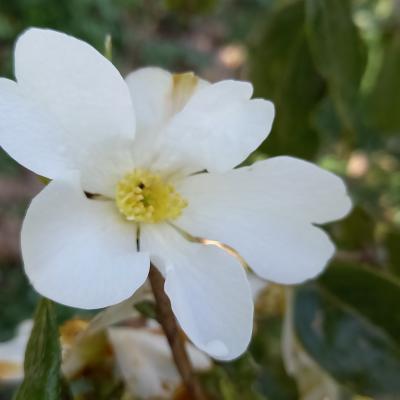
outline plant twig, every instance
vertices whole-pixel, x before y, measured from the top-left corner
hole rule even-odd
[[[149,276],[150,283],[155,297],[158,318],[169,343],[173,356],[174,361],[188,392],[193,400],[205,400],[206,398],[197,378],[194,372],[193,367],[186,351],[184,338],[181,332],[172,310],[170,301],[164,290],[164,279],[160,272],[151,264]]]

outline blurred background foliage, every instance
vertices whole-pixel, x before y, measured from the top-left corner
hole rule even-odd
[[[18,34],[31,25],[54,28],[84,39],[103,52],[105,34],[111,34],[113,39],[113,61],[123,73],[140,66],[156,65],[176,71],[191,70],[212,81],[230,77],[251,80],[255,87],[255,95],[271,99],[276,104],[277,116],[271,135],[251,159],[282,154],[292,155],[313,161],[345,178],[354,202],[354,208],[349,218],[326,227],[337,243],[338,251],[326,272],[316,281],[290,289],[272,285],[267,287],[258,300],[254,339],[248,352],[234,363],[217,365],[201,378],[214,399],[330,400],[339,399],[400,399],[400,49],[400,2],[396,0],[99,0],[0,0],[0,71],[2,76],[12,77],[13,45]],[[22,272],[18,241],[21,219],[31,197],[40,190],[40,184],[35,177],[15,164],[2,152],[0,156],[0,341],[12,338],[18,323],[32,315],[37,299]],[[81,311],[58,307],[60,321],[72,315],[82,315]],[[89,391],[82,399],[102,399]],[[3,390],[0,399],[10,399],[10,391]]]

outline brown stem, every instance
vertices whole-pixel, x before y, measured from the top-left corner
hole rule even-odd
[[[206,398],[197,378],[194,373],[192,365],[187,353],[184,339],[176,320],[172,310],[170,301],[164,290],[164,279],[160,272],[151,264],[149,278],[153,293],[155,298],[158,318],[169,343],[173,356],[174,361],[188,392],[192,400],[205,400]]]

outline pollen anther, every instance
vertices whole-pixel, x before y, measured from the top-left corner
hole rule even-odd
[[[175,189],[173,185],[163,180],[161,176],[157,174],[144,169],[135,169],[124,176],[117,184],[115,200],[118,208],[121,213],[128,221],[132,221],[148,223],[157,223],[166,220],[173,220],[179,217],[188,203]]]

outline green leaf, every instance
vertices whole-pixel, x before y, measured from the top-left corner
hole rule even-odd
[[[156,306],[154,302],[155,301],[146,300],[144,300],[134,304],[134,308],[142,315],[147,318],[154,319],[156,320],[157,318]]]
[[[69,395],[65,383],[62,378],[60,370],[61,362],[61,353],[59,341],[59,333],[53,304],[50,300],[42,299],[39,304],[35,313],[33,330],[26,349],[24,368],[24,380],[15,396],[14,400],[52,400],[69,399]]]
[[[400,29],[395,29],[392,34],[387,36],[386,40],[383,43],[383,61],[377,77],[375,86],[369,96],[368,103],[369,109],[367,114],[375,127],[379,132],[394,135],[400,133],[400,76],[399,72],[400,68]]]
[[[257,369],[257,381],[254,386],[268,399],[281,400],[292,400],[300,398],[297,392],[296,384],[292,377],[288,376],[287,372],[283,364],[282,343],[282,330],[283,322],[281,318],[277,317],[263,317],[257,319],[257,323],[256,327],[249,350],[258,366]]]
[[[400,285],[395,281],[375,272],[356,266],[336,264],[329,269],[318,282],[300,287],[296,290],[294,320],[296,333],[304,348],[315,361],[339,382],[358,393],[369,396],[396,395],[400,394],[400,381],[397,374],[400,369],[400,316],[393,312],[400,303]]]
[[[315,108],[311,118],[313,124],[320,133],[321,143],[321,147],[325,147],[328,148],[333,146],[338,143],[342,130],[342,124],[337,114],[335,107],[331,98],[327,94],[320,102]]]
[[[304,158],[313,158],[318,148],[318,133],[311,124],[311,115],[314,108],[321,98],[324,89],[324,85],[313,64],[307,41],[305,27],[304,2],[296,1],[277,9],[262,19],[262,24],[255,33],[257,41],[250,46],[250,77],[255,87],[255,96],[270,99],[274,102],[276,109],[276,117],[272,131],[262,148],[268,155],[288,154]]]
[[[351,0],[306,0],[306,17],[308,38],[314,60],[319,72],[327,82],[330,93],[343,124],[347,131],[354,134],[359,123],[356,119],[356,109],[358,105],[358,94],[361,81],[366,65],[366,49],[352,20]]]
[[[386,249],[389,266],[391,272],[398,277],[400,277],[400,254],[399,250],[400,236],[400,230],[396,227],[391,227],[390,231],[387,234],[384,243]]]
[[[248,351],[239,358],[229,363],[216,364],[212,370],[202,375],[202,381],[211,398],[227,400],[294,400],[299,398],[294,380],[288,376],[283,366],[281,350],[281,337],[282,319],[277,317],[264,317],[257,320],[257,326]]]
[[[364,317],[381,329],[396,342],[400,349],[400,313],[393,312],[400,306],[400,286],[399,282],[386,275],[374,271],[374,270],[347,264],[341,264],[337,263],[327,270],[322,276],[319,283],[322,287],[339,298],[343,302],[350,306]]]
[[[221,365],[216,365],[213,369],[202,376],[202,383],[212,398],[227,400],[267,400],[269,397],[264,396],[258,385],[259,374],[261,373],[260,367],[254,360],[252,356],[247,352],[241,357],[233,362]],[[275,397],[276,400],[281,399],[281,397]]]

